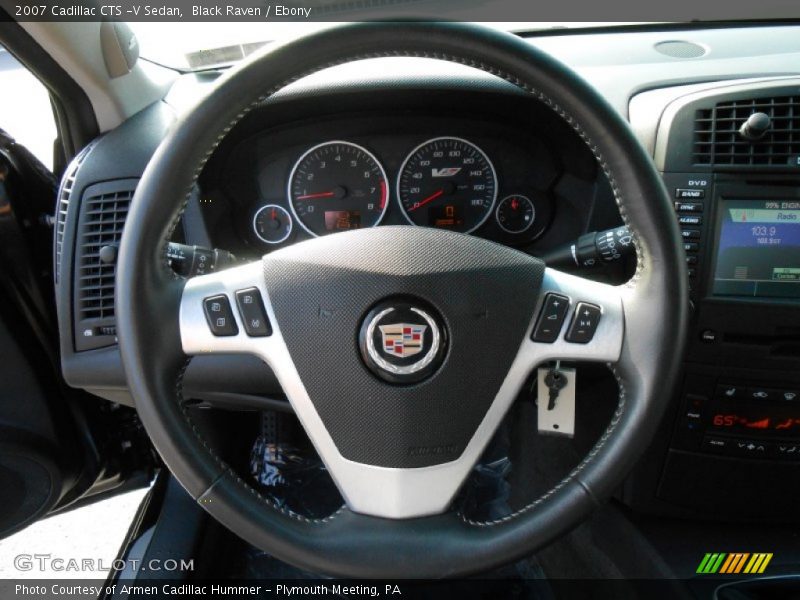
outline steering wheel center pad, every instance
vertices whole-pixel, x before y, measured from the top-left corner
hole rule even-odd
[[[423,228],[399,226],[375,228],[323,237],[267,255],[263,261],[266,288],[288,350],[311,399],[341,454],[351,461],[379,466],[401,468],[425,467],[457,459],[473,435],[499,389],[527,331],[537,303],[545,265],[536,258],[479,238]],[[359,351],[357,337],[364,316],[375,303],[398,295],[421,300],[440,312],[448,332],[449,349],[439,370],[424,381],[409,385],[393,385],[381,380],[366,368]]]

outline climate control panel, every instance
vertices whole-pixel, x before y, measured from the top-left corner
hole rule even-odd
[[[800,460],[800,384],[796,383],[773,381],[758,383],[750,381],[737,381],[729,375],[713,378],[688,375],[681,400],[681,410],[672,444],[676,448],[710,454],[765,459]]]

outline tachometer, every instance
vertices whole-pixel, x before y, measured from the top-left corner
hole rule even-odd
[[[384,169],[373,154],[361,146],[346,141],[330,141],[312,147],[299,158],[291,172],[288,185],[288,200],[295,217],[302,227],[313,235],[318,236],[345,230],[376,226],[381,221],[388,207],[388,182]]]
[[[412,224],[447,229],[464,233],[472,232],[482,225],[491,214],[497,196],[497,176],[492,163],[483,151],[474,144],[466,140],[452,137],[442,137],[428,140],[412,150],[402,165],[397,185],[397,192],[401,207],[406,217]]]

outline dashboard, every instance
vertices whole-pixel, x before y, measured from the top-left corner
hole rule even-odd
[[[627,118],[656,165],[673,200],[687,262],[692,313],[681,382],[661,424],[658,438],[619,494],[624,503],[642,512],[713,519],[796,520],[794,483],[800,473],[800,73],[800,27],[767,27],[544,36],[530,41],[576,68]],[[392,59],[379,59],[374,70],[344,72],[294,84],[262,104],[229,133],[204,168],[173,241],[232,253],[246,261],[306,239],[353,228],[392,225],[438,227],[475,235],[539,256],[577,241],[623,224],[609,184],[590,151],[576,133],[550,110],[508,83],[450,64],[432,70],[388,68]],[[60,194],[56,263],[62,366],[68,382],[112,401],[132,404],[116,348],[114,309],[114,264],[98,261],[103,246],[117,244],[139,176],[170,126],[219,76],[218,71],[181,76],[167,96],[92,143],[69,167]],[[198,395],[233,388],[240,394],[261,394],[278,387],[272,376],[246,357],[197,358],[188,367],[184,386]],[[706,52],[694,58],[664,57],[655,47],[677,38]],[[632,265],[622,264],[584,274],[613,283],[626,282]],[[100,210],[106,218],[99,226],[92,218]]]

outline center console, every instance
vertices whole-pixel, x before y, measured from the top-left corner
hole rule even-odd
[[[655,112],[653,98],[639,100],[633,112],[647,106],[656,123],[652,145],[655,160],[674,203],[687,261],[692,312],[688,346],[681,384],[661,433],[660,450],[654,450],[623,492],[629,503],[649,511],[701,515],[707,518],[797,520],[794,502],[800,469],[800,80],[787,80],[717,85],[690,93],[681,92]],[[753,131],[748,124],[756,122],[767,127]]]

